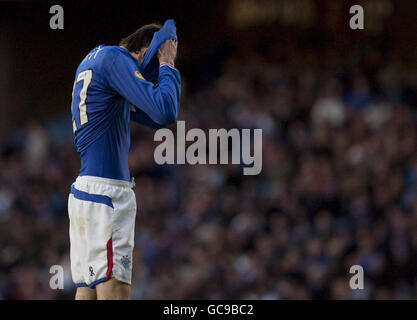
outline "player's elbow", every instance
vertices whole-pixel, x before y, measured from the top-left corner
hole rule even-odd
[[[163,127],[165,127],[174,123],[177,121],[177,110],[174,110],[170,108],[164,108],[166,109],[162,109],[157,118],[153,120],[160,126]]]
[[[174,123],[177,121],[178,113],[178,101],[172,101],[174,100],[169,98],[171,97],[166,97],[163,102],[164,105],[162,109],[163,111],[162,121],[161,125],[162,125],[166,126]]]
[[[171,111],[166,113],[165,113],[164,117],[163,117],[161,125],[166,126],[170,125],[176,122],[177,120],[177,112],[174,110]]]

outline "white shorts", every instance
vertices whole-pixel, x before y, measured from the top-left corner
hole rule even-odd
[[[132,256],[134,244],[134,232],[136,212],[136,203],[135,194],[133,190],[134,183],[126,181],[87,176],[82,176],[77,178],[71,189],[68,201],[68,209],[70,224],[70,254],[72,278],[77,287],[86,286],[93,288],[99,283],[107,280],[113,277],[122,282],[131,284],[132,270]]]

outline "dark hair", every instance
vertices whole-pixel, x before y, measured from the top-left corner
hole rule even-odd
[[[162,26],[157,23],[151,23],[153,24],[148,24],[141,27],[135,31],[135,32],[124,38],[120,41],[119,45],[124,47],[131,52],[136,52],[143,48],[148,47],[152,39],[155,32],[160,30]]]

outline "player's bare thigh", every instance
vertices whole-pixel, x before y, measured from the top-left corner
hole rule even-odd
[[[96,288],[97,296],[97,300],[130,300],[131,285],[122,282],[114,278],[110,278],[110,279],[97,285]]]
[[[78,287],[76,291],[75,300],[96,300],[97,298],[96,289],[92,289],[88,287]]]

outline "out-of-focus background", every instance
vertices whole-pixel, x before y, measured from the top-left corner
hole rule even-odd
[[[263,172],[257,176],[243,176],[239,165],[157,165],[153,159],[153,130],[132,123],[131,172],[136,179],[138,212],[136,224],[132,299],[417,299],[417,2],[412,0],[275,0],[152,1],[128,2],[75,1],[45,2],[1,2],[0,10],[0,299],[72,299],[75,291],[70,275],[67,200],[70,186],[79,171],[79,158],[73,145],[70,108],[73,79],[77,65],[90,50],[100,44],[114,44],[143,24],[176,19],[180,44],[177,66],[182,75],[182,93],[179,120],[186,120],[186,128],[263,128]],[[365,30],[351,30],[349,8],[355,4],[361,4],[365,11]],[[55,264],[63,265],[65,273],[65,290],[51,290],[49,268]],[[365,273],[365,290],[349,289],[350,267],[356,264],[363,266]],[[54,3],[64,7],[64,30],[51,30],[49,8]]]

